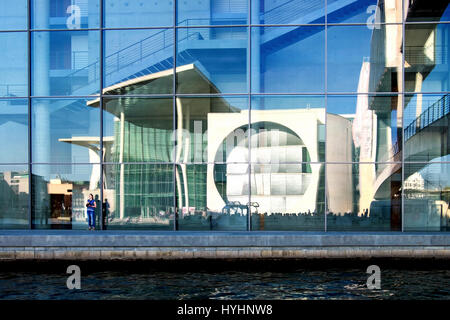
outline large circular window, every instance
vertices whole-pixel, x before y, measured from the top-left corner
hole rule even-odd
[[[250,188],[252,196],[252,202],[257,202],[261,211],[268,212],[285,212],[291,205],[293,201],[299,201],[299,196],[303,196],[311,181],[311,175],[310,156],[306,147],[300,137],[290,129],[282,125],[272,122],[258,122],[251,125],[251,129],[247,126],[242,126],[229,133],[216,152],[214,170],[214,180],[218,191],[225,203],[236,202],[247,204]]]

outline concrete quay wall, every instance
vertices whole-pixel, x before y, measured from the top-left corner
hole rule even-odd
[[[450,234],[442,233],[380,233],[298,232],[194,232],[110,231],[102,231],[94,232],[70,230],[32,230],[14,231],[2,230],[0,234],[0,260],[149,260],[202,259],[354,259],[381,258],[427,258],[450,259]]]

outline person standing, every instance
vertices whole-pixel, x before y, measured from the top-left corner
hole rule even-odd
[[[93,194],[89,194],[89,196],[86,204],[87,210],[88,221],[89,229],[87,230],[95,230],[95,214],[96,202],[94,199]]]

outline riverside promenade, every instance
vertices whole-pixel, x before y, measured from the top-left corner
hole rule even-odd
[[[35,260],[137,260],[212,259],[357,259],[380,258],[399,258],[418,259],[425,258],[450,259],[450,233],[364,232],[277,232],[273,231],[233,232],[217,231],[213,232],[195,231],[114,231],[52,230],[1,230],[0,235],[0,261]]]

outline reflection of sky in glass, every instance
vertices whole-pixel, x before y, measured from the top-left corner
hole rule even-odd
[[[327,71],[328,77],[328,91],[349,92],[356,92],[358,87],[359,78],[364,57],[370,57],[370,47],[372,34],[372,30],[365,26],[328,26],[328,67]]]
[[[426,188],[432,189],[436,188],[441,189],[446,187],[450,187],[450,163],[434,163],[432,162],[446,161],[450,161],[450,156],[448,155],[443,157],[437,158],[430,161],[431,163],[427,165],[422,169],[419,172],[422,177],[425,181]]]
[[[302,97],[284,96],[264,97],[252,96],[252,108],[261,110],[268,109],[295,109],[318,108],[325,108],[325,100],[323,96],[300,96]]]
[[[63,181],[73,182],[75,183],[79,182],[84,183],[90,181],[92,170],[95,165],[78,164],[76,165],[33,165],[33,175],[44,176],[45,181],[49,181],[52,179],[60,179]]]
[[[27,125],[28,121],[27,102],[26,100],[18,100],[10,101],[0,100],[0,144],[1,146],[0,161],[5,163],[12,162],[28,162],[28,130]]]
[[[416,113],[417,105],[417,101],[418,95],[413,95],[415,96],[405,96],[405,98],[411,98],[409,102],[405,99],[407,103],[405,107],[404,118],[404,126],[405,128],[413,122],[417,117]],[[440,99],[441,99],[443,95],[422,95],[422,108],[421,113],[425,111],[432,105]]]

